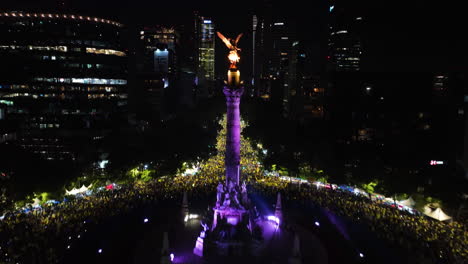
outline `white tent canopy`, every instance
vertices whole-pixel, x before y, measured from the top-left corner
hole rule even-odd
[[[453,218],[449,216],[444,213],[441,208],[431,209],[427,204],[424,208],[424,214],[430,217],[440,221],[446,221],[451,219]]]
[[[37,197],[33,199],[33,202],[32,207],[36,208],[40,206],[40,201],[41,203],[40,199],[38,199]]]
[[[410,197],[408,199],[400,201],[398,203],[405,206],[409,207],[413,207],[415,205],[415,201]]]
[[[92,184],[87,187],[83,185],[82,186],[82,187],[78,189],[76,188],[74,188],[70,191],[66,190],[66,194],[69,195],[75,195],[79,193],[83,193],[87,191],[88,191]]]

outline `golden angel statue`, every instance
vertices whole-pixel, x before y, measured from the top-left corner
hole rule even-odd
[[[229,60],[231,64],[229,69],[236,69],[236,64],[239,62],[240,58],[238,51],[241,51],[241,49],[237,47],[237,45],[239,41],[243,34],[239,34],[235,40],[233,39],[229,39],[224,36],[219,32],[217,32],[218,37],[223,41],[230,50],[228,57]]]

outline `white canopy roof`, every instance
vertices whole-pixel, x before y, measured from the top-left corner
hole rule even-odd
[[[40,201],[41,203],[40,199],[36,198],[34,198],[33,201],[32,207],[36,208],[40,206]]]
[[[79,193],[83,193],[87,191],[88,191],[92,184],[87,187],[83,185],[82,186],[82,187],[78,189],[76,188],[74,188],[70,191],[66,190],[66,194],[69,195],[75,195]]]
[[[424,208],[424,214],[430,217],[440,221],[444,221],[452,219],[453,218],[449,216],[444,213],[441,208],[431,209],[427,204]]]
[[[408,199],[400,201],[398,203],[405,206],[409,207],[413,207],[415,205],[415,201],[410,197]]]

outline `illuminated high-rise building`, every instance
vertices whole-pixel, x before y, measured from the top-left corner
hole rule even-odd
[[[267,71],[267,59],[270,52],[268,43],[270,43],[270,19],[269,12],[266,12],[266,14],[260,15],[254,15],[252,18],[252,34],[254,43],[252,52],[253,68],[253,82],[252,84],[255,96],[262,97],[268,101],[270,94],[270,83],[269,81],[270,77]]]
[[[258,16],[253,16],[252,23],[252,33],[255,34],[254,42],[253,65],[254,87],[256,95],[265,99],[280,102],[287,100],[284,96],[288,89],[289,83],[289,74],[291,69],[290,64],[290,55],[293,48],[293,43],[296,41],[295,26],[294,20],[272,16],[271,12],[267,12]]]
[[[0,102],[6,106],[5,114],[7,121],[18,123],[17,143],[25,149],[38,154],[49,160],[62,159],[74,159],[81,150],[89,151],[87,146],[95,145],[96,141],[103,138],[112,126],[111,120],[125,110],[127,102],[127,74],[126,70],[127,54],[121,43],[122,24],[106,19],[69,14],[8,12],[0,14],[0,57],[9,63],[0,65]]]
[[[253,74],[255,95],[273,103],[280,109],[285,118],[293,119],[302,121],[324,117],[324,109],[323,102],[324,90],[323,79],[316,72],[312,72],[314,60],[313,52],[309,46],[310,40],[300,39],[297,29],[303,26],[294,16],[289,16],[276,12],[272,2],[265,1],[261,11],[257,14],[252,16],[252,34],[254,38],[253,53]]]
[[[177,70],[177,50],[178,42],[180,37],[177,31],[171,27],[158,26],[154,27],[144,27],[144,29],[140,31],[140,42],[141,40],[144,51],[144,55],[143,59],[144,63],[144,71],[156,72],[165,75],[175,74]]]
[[[208,94],[212,93],[213,88],[215,79],[215,26],[214,21],[210,18],[201,16],[195,13],[195,19],[196,57],[196,72],[198,80],[197,83],[200,87],[205,89]]]
[[[289,54],[293,46],[294,41],[295,43],[294,25],[291,20],[281,19],[275,19],[271,26],[271,53],[269,57],[269,73],[273,76],[279,78],[283,75],[285,80],[287,80],[288,71],[289,65]]]
[[[362,45],[361,36],[361,25],[365,18],[356,10],[338,3],[331,2],[329,9],[330,16],[328,47],[328,59],[332,70],[339,71],[361,71],[361,66]]]
[[[180,38],[179,34],[173,27],[156,26],[152,27],[145,27],[139,32],[140,36],[140,40],[138,54],[138,60],[141,65],[137,75],[137,89],[139,92],[140,103],[137,111],[142,114],[141,119],[159,120],[161,116],[163,106],[164,90],[174,86],[173,85],[178,71],[177,62],[178,43]]]

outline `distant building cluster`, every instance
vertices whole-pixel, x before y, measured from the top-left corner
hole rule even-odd
[[[280,106],[284,117],[289,119],[307,122],[311,120],[324,118],[324,111],[325,79],[317,72],[311,71],[312,57],[308,45],[297,36],[297,21],[289,17],[274,15],[271,6],[267,6],[261,14],[252,15],[252,71],[251,88],[248,94],[252,97],[258,97]]]
[[[150,122],[163,122],[174,117],[180,109],[192,107],[203,100],[214,96],[225,74],[216,72],[216,40],[217,22],[214,18],[195,12],[190,28],[165,25],[145,25],[130,29],[121,23],[101,18],[69,14],[13,12],[0,12],[0,57],[4,63],[0,64],[0,144],[16,144],[48,160],[75,160],[91,151],[120,122],[128,122],[144,130]],[[276,14],[270,4],[250,16],[250,32],[246,32],[242,45],[251,47],[242,52],[242,64],[249,64],[250,72],[243,72],[245,96],[277,107],[285,119],[308,125],[324,121],[335,129],[336,148],[344,167],[350,171],[362,165],[364,158],[355,153],[366,153],[389,164],[396,158],[409,161],[406,171],[415,174],[431,160],[442,160],[444,166],[452,166],[449,160],[450,147],[457,149],[457,160],[466,160],[468,144],[455,146],[456,138],[464,138],[467,98],[464,91],[454,92],[464,83],[462,75],[444,72],[417,73],[385,72],[374,72],[367,56],[369,47],[368,32],[369,15],[353,4],[345,1],[330,1],[328,9],[327,36],[321,58],[301,36],[297,19]],[[456,137],[450,137],[448,128],[460,131]],[[323,65],[321,70],[310,65]],[[451,104],[455,95],[457,104]],[[418,155],[408,150],[418,150]]]
[[[0,143],[11,142],[48,160],[77,160],[97,151],[97,146],[123,119],[143,129],[150,123],[171,119],[181,105],[191,107],[201,99],[213,96],[216,83],[215,70],[215,20],[194,12],[193,29],[185,31],[181,28],[164,25],[148,25],[139,27],[133,32],[123,24],[106,19],[72,14],[12,12],[0,13],[0,56],[5,63],[0,66]],[[181,48],[182,33],[189,37]]]

